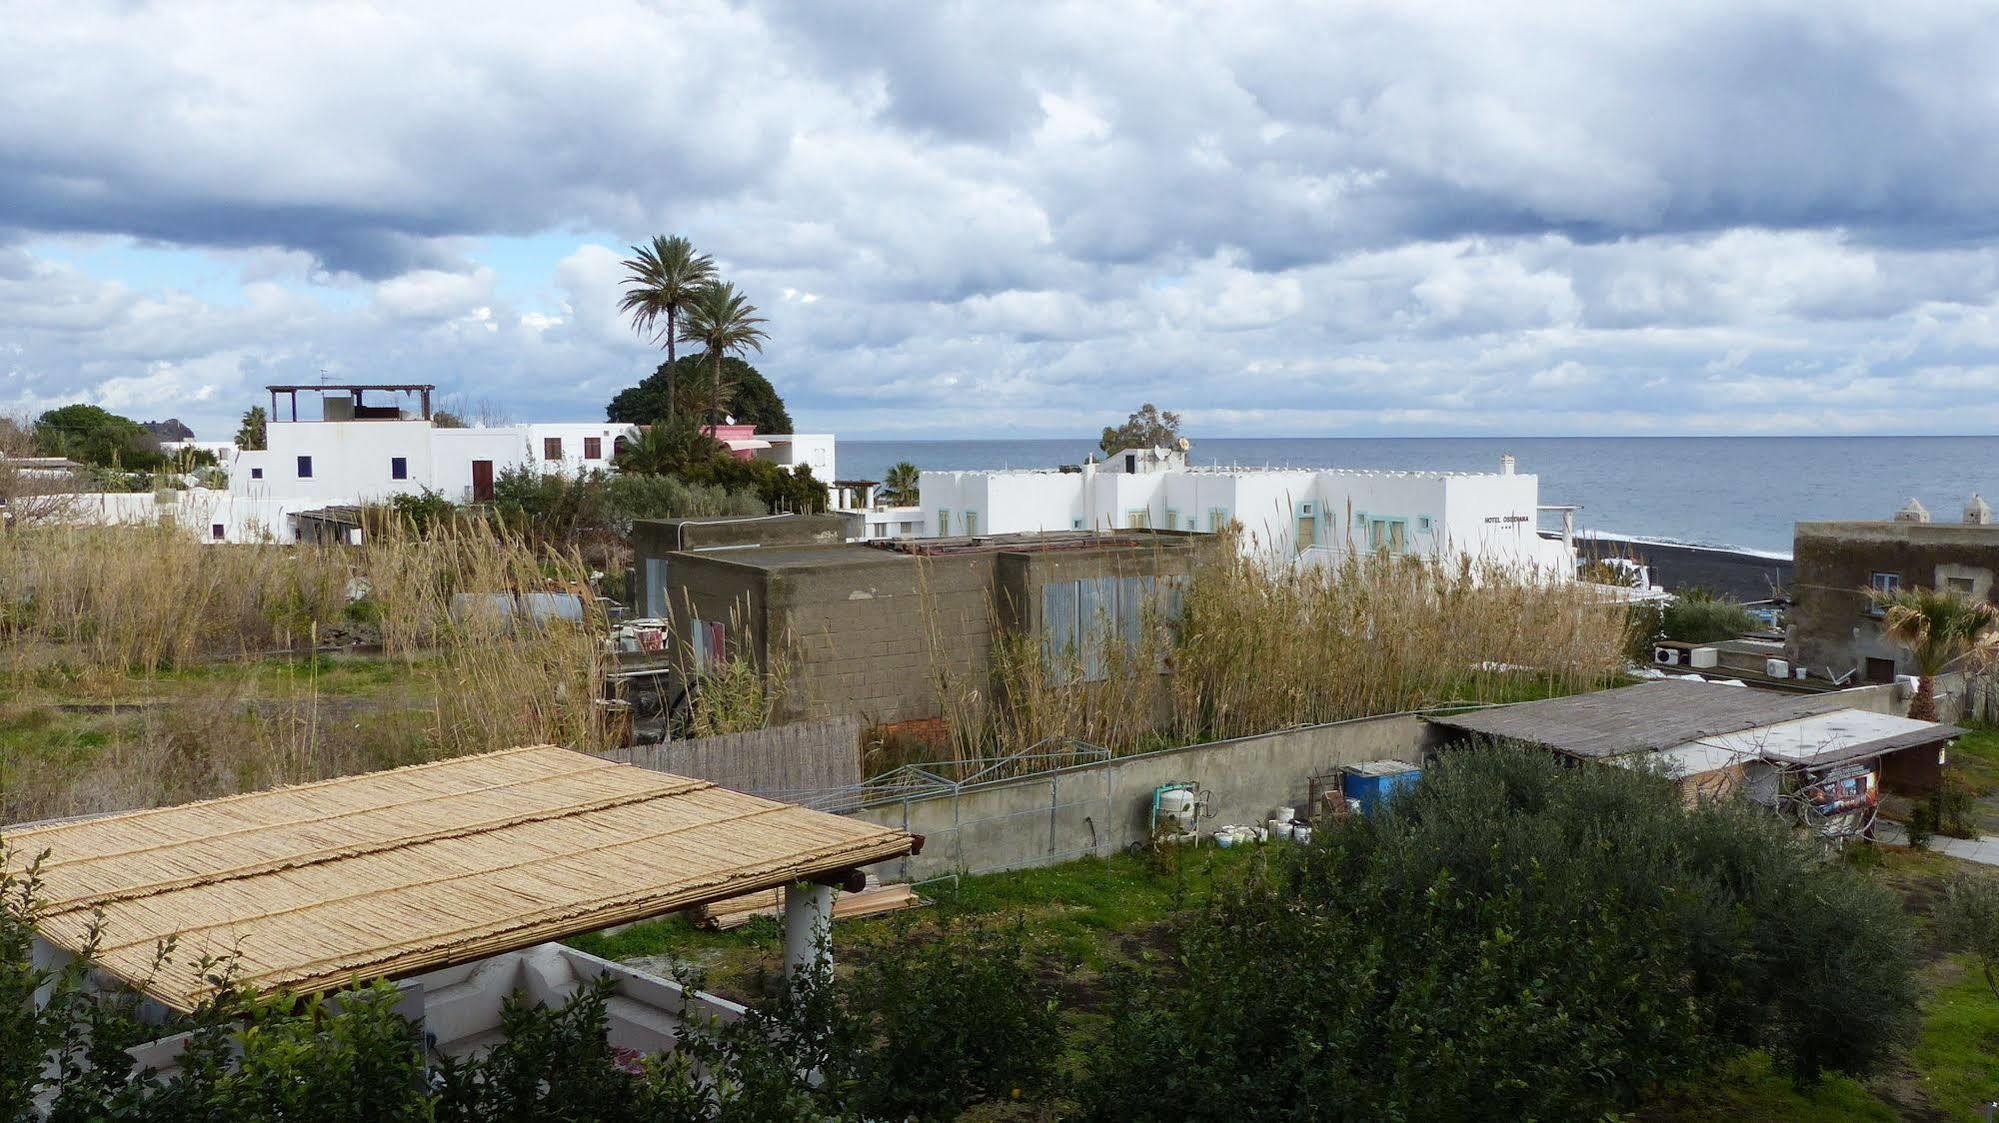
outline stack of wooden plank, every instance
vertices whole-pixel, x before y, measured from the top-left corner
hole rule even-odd
[[[692,910],[693,920],[698,926],[718,930],[734,929],[759,916],[780,916],[782,911],[782,891],[774,889],[709,903]],[[837,894],[831,913],[834,920],[871,916],[917,906],[927,903],[908,884],[871,886],[859,892]]]

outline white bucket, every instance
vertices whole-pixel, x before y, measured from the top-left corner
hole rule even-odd
[[[1293,828],[1290,820],[1271,819],[1268,824],[1269,833],[1271,837],[1281,839],[1290,838],[1293,832]]]
[[[1287,806],[1280,806],[1276,808],[1275,817],[1278,821],[1290,822],[1297,818],[1295,808]]]
[[[1307,845],[1312,841],[1313,827],[1300,825],[1293,828],[1293,840],[1302,845]]]

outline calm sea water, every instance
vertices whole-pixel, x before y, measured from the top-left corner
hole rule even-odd
[[[1535,438],[1195,438],[1190,456],[1195,463],[1253,466],[1466,470],[1496,470],[1501,454],[1515,455],[1519,471],[1538,473],[1543,504],[1580,504],[1578,528],[1601,533],[1790,554],[1794,521],[1886,517],[1913,495],[1941,521],[1956,521],[1967,496],[1977,490],[1999,508],[1999,437]],[[837,450],[840,476],[878,479],[890,464],[906,459],[925,469],[984,469],[1075,464],[1096,447],[1093,439],[1071,440],[841,441]]]

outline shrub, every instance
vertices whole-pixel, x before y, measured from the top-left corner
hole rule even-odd
[[[1696,588],[1683,591],[1664,609],[1661,622],[1662,633],[1667,639],[1692,643],[1704,643],[1736,638],[1756,629],[1757,620],[1741,605],[1722,599],[1710,591]]]
[[[1928,794],[1927,802],[1935,831],[1955,838],[1972,838],[1978,836],[1974,813],[1977,793],[1970,783],[1955,769],[1947,769],[1941,775],[1938,782]]]
[[[1054,1089],[1062,1028],[1057,1008],[1045,986],[1038,984],[1020,925],[950,929],[931,940],[897,939],[868,960],[849,990],[848,999],[865,1035],[854,1064],[850,1105],[867,1118],[951,1118],[977,1102],[1046,1098]]]
[[[1686,808],[1670,781],[1617,768],[1566,769],[1541,753],[1454,751],[1378,817],[1328,823],[1305,853],[1275,851],[1266,867],[1172,928],[1168,961],[1116,975],[1108,1027],[1087,1054],[1083,1100],[1096,1118],[1136,1118],[1161,1102],[1187,1117],[1460,1118],[1470,1104],[1490,1118],[1580,1118],[1629,1110],[1657,1083],[1696,1078],[1733,1049],[1761,1047],[1786,1060],[1801,1082],[1826,1069],[1865,1071],[1913,1031],[1915,994],[1909,928],[1891,896],[1845,866],[1824,862],[1807,840],[1768,816],[1736,805]]]
[[[1936,924],[1939,941],[1947,948],[1970,952],[1977,960],[1988,988],[1999,998],[1999,878],[1991,875],[1961,876],[1947,886],[1944,898],[1937,910]]]

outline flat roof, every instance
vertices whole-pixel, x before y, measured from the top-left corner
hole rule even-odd
[[[313,993],[376,977],[395,977],[473,961],[568,936],[894,858],[913,850],[910,834],[551,746],[531,746],[202,802],[25,829],[7,836],[13,862],[24,864],[46,850],[39,935],[71,953],[83,948],[95,914],[103,917],[100,967],[172,1008],[190,1011],[215,989],[200,965],[204,956],[235,956],[239,983]],[[178,938],[174,959],[154,973],[154,948],[168,937]]]
[[[435,384],[338,383],[292,384],[267,385],[265,389],[269,392],[285,393],[317,391],[365,391],[370,390],[383,391],[418,392],[435,390]]]
[[[1122,530],[1110,532],[1068,531],[1004,534],[970,537],[910,538],[855,542],[726,546],[684,551],[678,553],[763,570],[910,564],[919,557],[956,556],[1009,553],[1128,553],[1150,547],[1171,550],[1192,549],[1209,536],[1182,533]]]
[[[1886,752],[1941,743],[1965,732],[1954,726],[1865,710],[1843,709],[1700,739],[1692,744],[1725,752],[1737,759],[1762,759],[1786,764],[1822,766],[1878,756]]]
[[[1581,758],[1602,759],[1638,752],[1660,752],[1706,738],[1851,708],[1839,692],[1813,695],[1784,694],[1684,679],[1662,679],[1593,693],[1525,702],[1430,719],[1433,724],[1464,732],[1531,743]]]

